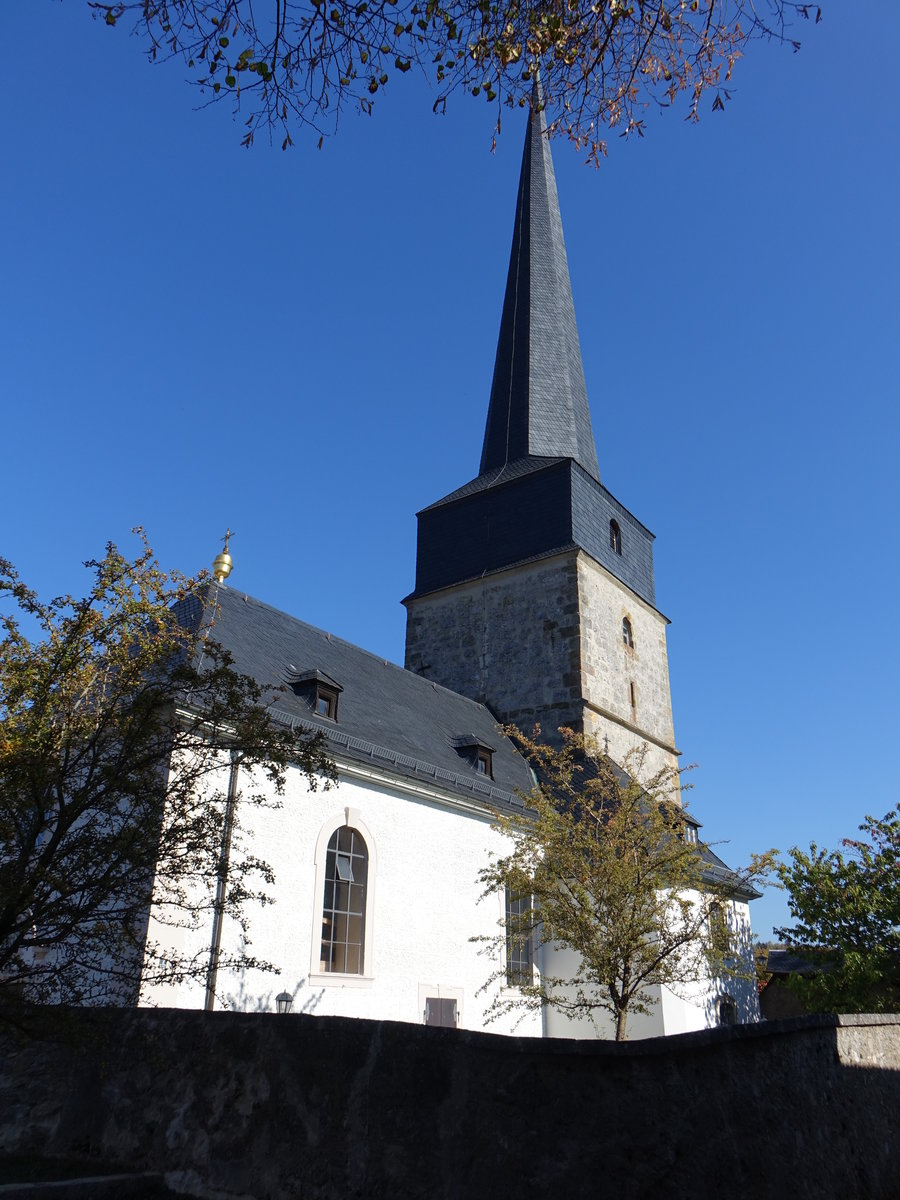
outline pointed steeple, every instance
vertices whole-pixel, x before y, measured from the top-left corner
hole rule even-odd
[[[510,261],[480,469],[481,475],[528,456],[571,458],[599,481],[599,471],[586,391],[556,185],[540,89],[536,81],[524,148]]]

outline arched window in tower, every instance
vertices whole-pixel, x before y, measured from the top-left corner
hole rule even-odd
[[[634,645],[633,632],[630,620],[627,616],[622,619],[622,636],[625,646],[633,649]]]
[[[328,844],[326,856],[320,965],[320,971],[362,975],[364,970],[366,894],[368,870],[368,851],[364,840],[358,830],[349,826],[340,826],[332,835]]]
[[[622,555],[622,540],[620,527],[614,519],[610,521],[609,531],[610,543],[611,549],[618,555]]]

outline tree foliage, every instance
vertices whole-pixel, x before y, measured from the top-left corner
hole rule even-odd
[[[434,84],[436,112],[453,93],[466,91],[497,106],[496,126],[499,131],[501,106],[525,106],[535,71],[540,71],[552,131],[563,131],[595,161],[606,152],[606,131],[643,134],[646,109],[683,102],[687,118],[696,119],[707,95],[717,110],[728,100],[734,70],[750,39],[771,37],[800,47],[795,35],[799,20],[820,20],[821,8],[796,0],[299,0],[117,0],[90,0],[93,9],[109,26],[131,21],[153,60],[180,57],[209,100],[229,99],[245,124],[244,144],[249,146],[260,128],[290,146],[295,126],[310,126],[321,135],[332,132],[347,105],[371,113],[376,98],[393,77],[416,67]]]
[[[535,943],[573,950],[579,965],[573,977],[543,973],[517,981],[514,991],[500,989],[490,1008],[494,1016],[519,1008],[552,1007],[575,1018],[603,1010],[614,1018],[617,1041],[625,1038],[630,1013],[648,1013],[660,985],[677,990],[709,977],[724,979],[753,970],[727,917],[732,897],[767,869],[767,855],[741,876],[719,868],[700,843],[685,836],[685,815],[679,799],[678,774],[667,767],[645,778],[645,750],[635,750],[620,768],[580,737],[564,730],[561,748],[549,746],[510,727],[507,731],[534,767],[539,783],[524,800],[530,812],[525,816],[497,814],[495,827],[509,841],[509,852],[495,856],[478,877],[486,895],[508,890],[513,896],[532,896],[531,908],[515,917],[515,929],[482,940],[504,965],[493,972],[487,986],[508,983],[505,957],[511,941],[529,938]]]
[[[811,843],[808,853],[793,846],[788,861],[778,864],[777,873],[788,894],[789,910],[795,924],[774,931],[799,952],[808,951],[811,963],[820,968],[815,974],[790,979],[807,1011],[873,1012],[900,1009],[900,806],[879,819],[868,815],[859,827],[862,838],[844,839],[840,850],[826,851]]]
[[[264,900],[273,874],[241,837],[240,807],[266,802],[252,788],[251,771],[280,791],[289,765],[296,763],[314,785],[334,772],[320,736],[295,736],[274,721],[258,683],[234,670],[229,655],[214,641],[216,583],[162,572],[142,534],[142,551],[131,561],[110,544],[102,560],[87,563],[94,583],[84,598],[65,596],[42,603],[5,560],[0,560],[0,601],[3,605],[0,650],[0,996],[12,993],[77,1003],[100,997],[132,1001],[141,971],[146,986],[206,974],[210,954],[172,949],[182,936],[146,942],[151,891],[155,920],[189,931],[209,927],[214,910],[239,922],[246,935],[249,903]],[[243,784],[233,826],[227,884],[217,893],[226,814],[235,815],[226,793],[233,763]],[[247,948],[219,964],[240,969],[255,964]]]

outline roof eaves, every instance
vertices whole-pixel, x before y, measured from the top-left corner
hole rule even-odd
[[[414,591],[401,600],[402,604],[439,592],[498,574],[566,553],[577,552],[587,553],[574,542],[569,542],[552,549],[476,574],[422,592]]]
[[[478,800],[488,805],[499,805],[519,811],[526,811],[525,802],[520,796],[485,781],[483,776],[471,779],[420,759],[391,750],[352,736],[340,730],[329,728],[315,721],[297,717],[270,706],[269,711],[274,718],[292,730],[323,732],[329,740],[354,759],[370,762],[406,777],[428,781],[464,796]]]

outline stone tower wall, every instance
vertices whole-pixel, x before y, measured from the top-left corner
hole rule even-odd
[[[647,742],[646,773],[677,766],[667,660],[665,618],[583,552],[574,552],[504,571],[408,601],[406,668],[485,704],[501,719],[528,731],[539,721],[545,736],[552,739],[560,726],[567,725],[595,736],[617,762],[624,762],[629,751]],[[627,647],[621,634],[624,616],[632,623],[634,648]],[[636,704],[631,706],[631,683]]]
[[[663,766],[677,767],[666,642],[666,619],[585,554],[578,556],[578,589],[581,635],[581,666],[585,703],[585,732],[597,736],[602,747],[608,737],[609,752],[615,761],[622,762],[629,751],[647,741],[646,769],[652,772]],[[634,646],[627,646],[623,637],[623,621],[626,617],[631,623]],[[632,683],[636,704],[632,706]]]
[[[406,667],[451,689],[487,704],[499,719],[529,731],[538,720],[549,737],[562,725],[578,725],[582,717],[577,554],[573,552],[497,573],[407,602]]]

